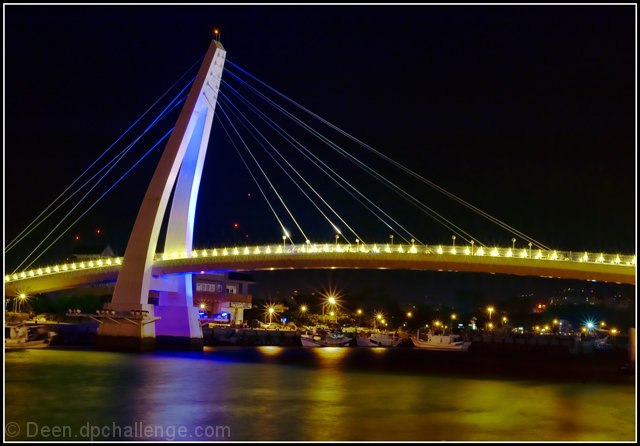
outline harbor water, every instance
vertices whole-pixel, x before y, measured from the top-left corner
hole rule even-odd
[[[412,349],[261,347],[206,347],[204,352],[159,352],[140,354],[106,352],[87,349],[54,348],[5,352],[5,431],[7,440],[42,440],[65,441],[91,440],[262,441],[292,440],[311,441],[407,440],[420,441],[633,441],[635,437],[635,393],[634,376],[619,373],[615,358],[498,355],[485,352],[435,352]]]

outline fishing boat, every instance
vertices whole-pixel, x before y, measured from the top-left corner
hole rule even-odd
[[[347,346],[352,342],[352,338],[340,333],[328,333],[324,334],[305,334],[301,335],[301,340],[303,347],[343,347]]]
[[[5,326],[5,350],[43,348],[49,347],[51,338],[53,337],[53,333],[47,330],[40,333],[34,329],[40,329],[44,327],[35,325],[31,326],[23,324]]]
[[[360,347],[395,347],[401,342],[401,338],[385,332],[381,332],[379,333],[373,333],[370,335],[359,335],[356,339],[357,345]]]
[[[420,338],[420,333],[419,330],[417,335],[410,338],[416,348],[431,350],[454,351],[464,351],[468,350],[471,342],[463,342],[461,336],[456,334],[440,335],[436,335],[429,331],[425,336],[425,340]]]

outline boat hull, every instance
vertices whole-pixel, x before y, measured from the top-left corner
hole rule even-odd
[[[442,343],[436,343],[422,340],[412,337],[411,339],[415,347],[420,349],[444,351],[468,351],[471,342],[464,342]]]

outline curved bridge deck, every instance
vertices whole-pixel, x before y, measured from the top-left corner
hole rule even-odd
[[[455,271],[494,273],[622,283],[635,285],[636,277],[635,255],[530,250],[526,249],[457,247],[451,246],[389,245],[363,245],[307,244],[286,246],[278,245],[205,249],[194,250],[190,253],[166,253],[156,255],[152,275],[157,276],[192,272],[273,270],[282,269],[389,269]],[[112,281],[116,280],[123,258],[113,258],[51,266],[5,276],[5,294],[10,297],[23,293],[28,295]]]

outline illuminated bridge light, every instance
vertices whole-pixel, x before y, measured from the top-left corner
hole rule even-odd
[[[21,275],[22,278],[26,278],[26,273],[24,272],[22,272]]]
[[[55,266],[54,268],[54,272],[59,272],[59,268],[60,270],[59,266]]]
[[[512,257],[513,255],[512,251],[513,250],[509,249],[506,255],[508,257]]]
[[[326,252],[329,252],[329,248],[328,244],[325,244],[323,249],[325,253]]]
[[[635,265],[636,263],[636,257],[634,256],[631,261],[631,264]]]
[[[443,254],[443,250],[441,246],[440,245],[437,249],[437,253],[439,254]]]
[[[106,265],[111,265],[112,263],[111,259],[107,259],[106,263],[108,264]]]
[[[584,260],[582,261],[586,261],[584,262],[588,261],[588,255],[585,251],[585,253],[582,259]]]
[[[176,252],[172,253],[171,257],[173,258],[171,259],[177,259],[178,256]]]
[[[182,252],[181,257],[181,258],[185,258],[187,257],[187,253],[186,252]]]
[[[491,256],[495,257],[499,255],[497,248],[494,248],[491,252]]]
[[[68,269],[68,267],[65,263],[65,265],[63,265],[62,269],[65,271],[69,270]],[[73,269],[75,269],[75,265],[72,265]]]
[[[374,244],[373,249],[372,249],[374,253],[379,253],[379,247],[378,249],[377,244]]]
[[[121,259],[120,258],[116,258],[115,261],[116,264],[120,264],[121,263]]]
[[[388,244],[387,244],[385,248],[385,252],[390,253],[391,253],[391,250]]]
[[[16,280],[18,279],[18,275],[16,274],[14,274],[13,279]]]
[[[260,254],[261,252],[260,253],[260,248],[258,247],[257,246],[254,252],[254,254]]]
[[[280,246],[279,245],[276,251],[276,253],[281,254],[283,251],[282,247]]]
[[[197,258],[198,256],[197,251],[195,250],[193,250],[191,254],[192,259],[193,258]]]
[[[614,261],[612,263],[618,264],[620,263],[620,259],[619,255],[616,255],[616,257]]]
[[[38,269],[37,272],[38,275],[42,275],[43,274],[43,270],[42,269]]]
[[[551,256],[550,258],[553,260],[556,260],[558,257],[557,253],[558,252],[554,251]]]
[[[48,266],[45,270],[46,273],[51,273],[51,268],[49,267]]]
[[[411,253],[417,253],[417,251],[414,244],[413,246],[412,244],[412,246],[409,251]]]
[[[470,247],[466,247],[465,252],[466,255],[469,255],[471,252],[469,248]]]
[[[306,250],[304,246],[300,248],[301,253],[302,252],[306,252]]]
[[[271,254],[271,249],[269,245],[266,250],[267,255],[268,254]]]
[[[81,262],[79,266],[81,268],[85,268],[85,266],[84,262]]]
[[[456,255],[456,251],[455,247],[453,247],[450,252],[452,253],[450,254]]]
[[[366,252],[366,249],[364,245],[361,245],[360,250],[362,252]]]
[[[7,282],[11,280],[11,278],[8,274],[6,277],[5,275],[5,281]]]
[[[211,255],[215,257],[215,256],[219,256],[218,255],[217,249],[214,249]]]
[[[543,255],[542,254],[541,250],[539,250],[536,256],[536,259],[541,259]]]
[[[250,253],[249,249],[247,248],[249,247],[245,247],[244,252],[245,255],[249,255]]]
[[[526,249],[523,249],[521,253],[521,258],[525,258],[527,257],[527,253]]]
[[[169,257],[167,253],[163,253],[162,255],[162,259],[165,260],[167,260]]]
[[[88,265],[89,267],[93,267],[94,266],[93,261],[90,261]]]
[[[405,252],[404,251],[401,245],[399,246],[397,251],[401,253]]]
[[[102,266],[103,263],[102,260],[98,260],[97,263],[98,266]]]
[[[30,277],[33,277],[34,275],[34,273],[32,269],[31,271],[28,272],[30,273],[28,273]]]
[[[598,257],[596,261],[601,263],[604,262],[604,257],[602,253],[600,253],[602,254]]]
[[[202,257],[204,257],[208,256],[207,250],[203,249],[202,252]]]
[[[477,255],[481,256],[484,255],[484,251],[482,247],[478,249],[477,254]]]

